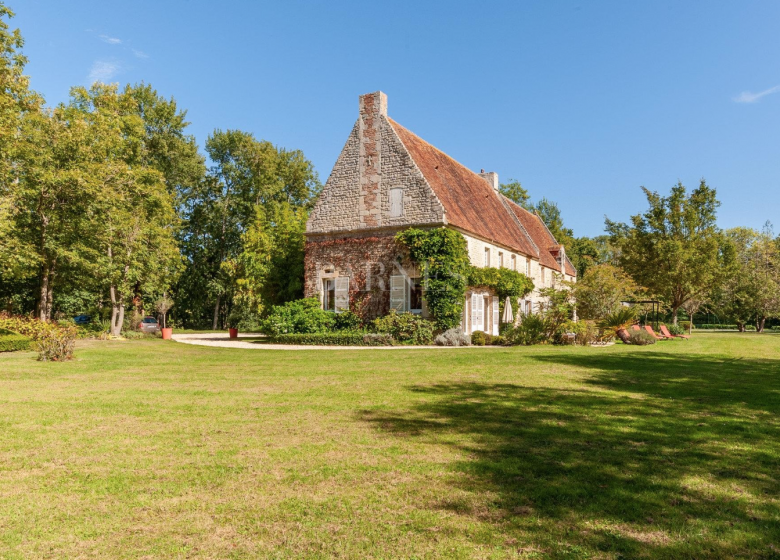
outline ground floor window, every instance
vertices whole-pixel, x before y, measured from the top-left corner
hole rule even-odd
[[[410,278],[408,283],[409,303],[409,310],[413,313],[422,313],[423,305],[423,297],[422,282],[420,278]]]
[[[392,275],[390,285],[391,308],[399,312],[403,312],[422,313],[423,307],[423,291],[421,278],[410,278],[404,275]]]
[[[323,309],[329,311],[335,311],[335,279],[323,279]]]

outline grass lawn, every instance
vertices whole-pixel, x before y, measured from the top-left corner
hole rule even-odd
[[[367,558],[780,558],[780,335],[700,333],[689,342],[669,341],[646,347],[572,348],[552,347],[432,350],[278,351],[207,348],[157,340],[81,343],[73,363],[39,363],[31,353],[0,354],[0,558],[178,558]]]

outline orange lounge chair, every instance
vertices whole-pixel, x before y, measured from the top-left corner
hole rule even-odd
[[[690,337],[686,335],[674,335],[669,332],[667,327],[665,325],[661,325],[660,330],[662,335],[668,338],[680,338],[686,340],[688,340]]]
[[[640,326],[637,324],[635,324],[631,326],[632,330],[639,331],[641,330]]]
[[[659,336],[655,333],[650,325],[646,325],[645,324],[644,329],[646,331],[657,340],[664,340],[668,338],[665,336]]]

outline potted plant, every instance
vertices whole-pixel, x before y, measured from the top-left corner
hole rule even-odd
[[[234,308],[229,315],[227,319],[229,335],[229,339],[236,339],[238,336],[238,326],[241,318],[240,314],[236,308]]]
[[[155,307],[156,311],[162,316],[162,321],[163,325],[161,331],[163,340],[171,340],[173,328],[167,328],[166,321],[167,312],[172,308],[174,302],[165,294],[156,302]]]

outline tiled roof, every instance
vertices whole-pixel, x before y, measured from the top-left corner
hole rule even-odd
[[[446,154],[423,140],[388,117],[393,128],[427,181],[444,207],[447,223],[479,236],[527,255],[538,256],[538,252],[528,237],[508,212],[499,195],[487,181]],[[546,247],[550,244],[546,243],[540,247]]]
[[[504,196],[504,199],[508,206],[517,217],[534,242],[540,249],[539,253],[540,263],[547,267],[560,271],[561,268],[556,259],[560,246],[552,234],[538,215],[527,210]],[[566,258],[564,263],[566,275],[576,276],[576,272],[570,261]]]

